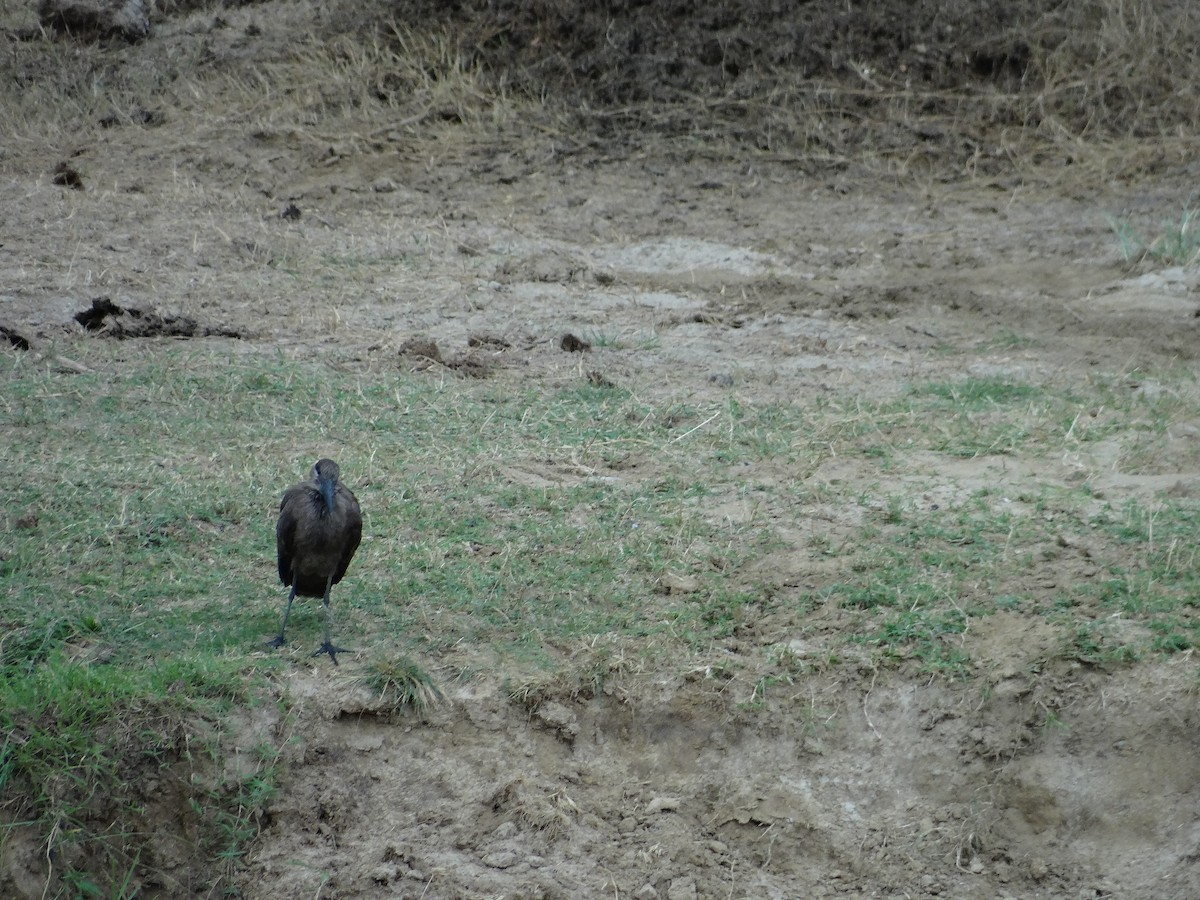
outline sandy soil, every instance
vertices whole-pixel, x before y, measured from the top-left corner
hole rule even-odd
[[[29,163],[5,174],[2,318],[39,342],[52,341],[96,295],[181,315],[241,338],[195,338],[325,357],[338,366],[412,365],[399,351],[412,339],[434,340],[444,356],[484,359],[494,380],[553,383],[593,370],[646,396],[788,398],[899,393],[914,380],[963,373],[1060,381],[1196,360],[1196,273],[1127,271],[1104,214],[1170,207],[1183,180],[1079,190],[1050,179],[907,178],[748,153],[740,160],[562,147],[553,136],[520,145],[363,146],[276,129],[217,128],[202,145],[182,142],[166,125],[109,127],[72,152],[86,190],[53,184],[53,166]],[[270,806],[237,887],[246,898],[724,897],[1187,898],[1200,896],[1200,769],[1192,660],[1181,656],[1106,674],[1051,655],[1057,636],[1020,617],[995,614],[963,638],[980,671],[978,683],[959,687],[859,664],[805,676],[749,712],[710,678],[631,673],[592,697],[568,691],[520,705],[502,691],[502,674],[448,687],[448,701],[421,718],[380,715],[343,673],[318,663],[297,670],[287,688],[298,705],[287,721],[267,716],[246,726],[245,753],[265,738],[285,747],[290,779]],[[895,479],[933,503],[982,484],[1075,483],[1082,472],[1112,499],[1198,484],[1200,449],[1190,431],[1171,441],[1153,471],[1128,474],[1103,455],[937,461]],[[736,576],[811,587],[834,577],[807,548],[811,535],[850,533],[851,511],[793,508],[775,519],[789,547]],[[835,610],[802,638],[767,618],[739,632],[737,653],[787,643],[812,660],[839,635]],[[813,472],[761,471],[760,480],[879,482],[880,470],[833,458]],[[560,348],[563,333],[620,335],[621,343],[574,355]],[[1063,554],[1053,577],[1079,578],[1087,556]],[[711,516],[744,516],[734,495],[710,497]],[[513,476],[557,484],[576,476],[549,466]],[[160,895],[185,895],[186,873],[165,871]],[[1040,572],[1027,590],[1053,591]]]

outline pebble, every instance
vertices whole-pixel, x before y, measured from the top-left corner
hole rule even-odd
[[[399,877],[399,870],[397,866],[389,864],[381,864],[373,869],[370,874],[370,877],[373,882],[386,885],[395,880]]]
[[[512,866],[517,860],[517,854],[510,850],[501,850],[486,855],[482,858],[482,862],[491,868],[506,869]]]
[[[656,813],[674,811],[678,809],[681,802],[679,798],[667,797],[655,797],[648,803],[647,810],[650,813]]]

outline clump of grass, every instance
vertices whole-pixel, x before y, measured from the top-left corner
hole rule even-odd
[[[457,125],[470,125],[474,132],[504,123],[516,107],[504,88],[486,77],[459,34],[444,26],[426,22],[419,28],[397,23],[371,32],[322,37],[300,46],[292,56],[262,63],[248,81],[234,84],[235,94],[243,94],[249,106],[261,92],[279,92],[292,102],[280,105],[280,123],[290,128],[298,107],[310,126],[353,121],[352,130],[340,132],[343,139],[363,147],[379,136],[362,130],[363,125],[377,125],[382,132],[438,133]]]
[[[932,382],[915,386],[912,390],[913,395],[919,397],[931,397],[958,410],[973,410],[1029,401],[1042,395],[1042,391],[1034,385],[997,377],[969,377],[957,382]]]
[[[617,350],[632,349],[643,351],[655,349],[661,346],[661,336],[654,330],[635,330],[627,332],[591,331],[585,332],[584,337],[593,347]]]
[[[1140,233],[1132,223],[1126,219],[1109,218],[1109,223],[1115,233],[1124,261],[1131,264],[1148,260],[1159,264],[1188,267],[1200,264],[1200,227],[1196,226],[1200,211],[1187,205],[1176,220],[1163,222],[1157,234],[1147,236]]]
[[[427,670],[405,655],[391,656],[377,655],[367,664],[365,673],[361,676],[366,684],[379,694],[380,702],[397,710],[409,708],[422,713],[444,699],[444,693]]]

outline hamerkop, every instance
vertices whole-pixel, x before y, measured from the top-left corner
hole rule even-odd
[[[332,645],[330,634],[330,591],[343,577],[361,541],[362,520],[360,507],[354,495],[340,480],[340,469],[334,461],[323,457],[314,464],[308,480],[288,488],[283,496],[276,531],[279,578],[290,589],[279,634],[269,643],[278,648],[285,643],[285,631],[292,603],[296,595],[322,598],[325,613],[324,642],[312,655],[327,653],[336,666],[338,653],[352,652]]]

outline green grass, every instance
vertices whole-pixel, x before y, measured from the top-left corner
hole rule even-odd
[[[322,455],[334,456],[364,507],[364,541],[347,577],[333,592],[335,640],[358,651],[341,668],[378,690],[382,702],[419,710],[440,698],[439,671],[460,679],[495,673],[522,704],[555,694],[593,694],[611,681],[650,672],[692,678],[752,709],[782,700],[808,671],[858,662],[970,679],[972,624],[1001,611],[1037,618],[1061,633],[1061,657],[1107,667],[1200,646],[1195,532],[1200,506],[1192,497],[1132,502],[1104,500],[1085,482],[969,486],[936,506],[919,498],[948,484],[942,468],[974,459],[1055,460],[1102,446],[1132,473],[1158,471],[1172,423],[1197,418],[1196,386],[1186,372],[1157,373],[1161,391],[1135,393],[1116,375],[1062,388],[989,377],[933,381],[886,402],[851,396],[767,403],[736,393],[715,402],[643,398],[634,387],[442,379],[164,343],[130,345],[83,339],[69,351],[93,371],[67,374],[22,352],[3,356],[0,420],[11,474],[0,564],[0,713],[7,736],[0,752],[0,798],[29,827],[77,846],[70,893],[122,892],[155,866],[138,838],[145,826],[130,771],[222,772],[223,729],[231,704],[275,702],[275,673],[309,664],[323,625],[319,602],[297,602],[283,651],[266,651],[285,597],[274,572],[273,527],[280,493]],[[255,769],[188,795],[211,879],[232,872],[256,833],[259,813],[282,773],[269,747]],[[843,563],[782,584],[753,566],[772,552],[809,554]],[[815,657],[782,651],[790,638],[819,638]],[[812,622],[831,609],[839,615],[837,633],[814,635]],[[859,464],[862,477],[826,479],[825,465]],[[841,521],[845,540],[831,541],[821,523]]]
[[[617,333],[603,331],[585,331],[582,338],[594,347],[618,350],[631,349],[642,351],[657,349],[661,344],[661,338],[658,333],[652,330],[636,330]]]
[[[234,703],[251,703],[238,661],[202,655],[181,655],[158,661],[120,662],[113,658],[72,657],[63,646],[46,652],[45,642],[29,655],[19,645],[5,647],[0,727],[5,736],[0,748],[0,793],[11,816],[0,833],[0,846],[11,829],[33,826],[45,831],[48,850],[64,861],[59,875],[74,896],[135,896],[143,836],[159,826],[147,814],[147,796],[135,786],[150,780],[187,784],[194,778],[207,778],[219,754],[218,725]],[[231,804],[219,790],[193,796],[186,819],[199,832],[214,840],[231,815]],[[88,635],[75,633],[72,649],[85,650]],[[243,844],[252,836],[243,829],[238,835]]]
[[[1197,225],[1198,211],[1189,205],[1184,207],[1177,220],[1162,222],[1154,235],[1148,236],[1139,231],[1132,223],[1125,219],[1110,218],[1109,223],[1114,232],[1123,257],[1127,263],[1149,260],[1163,265],[1192,266],[1200,262],[1200,229]]]

